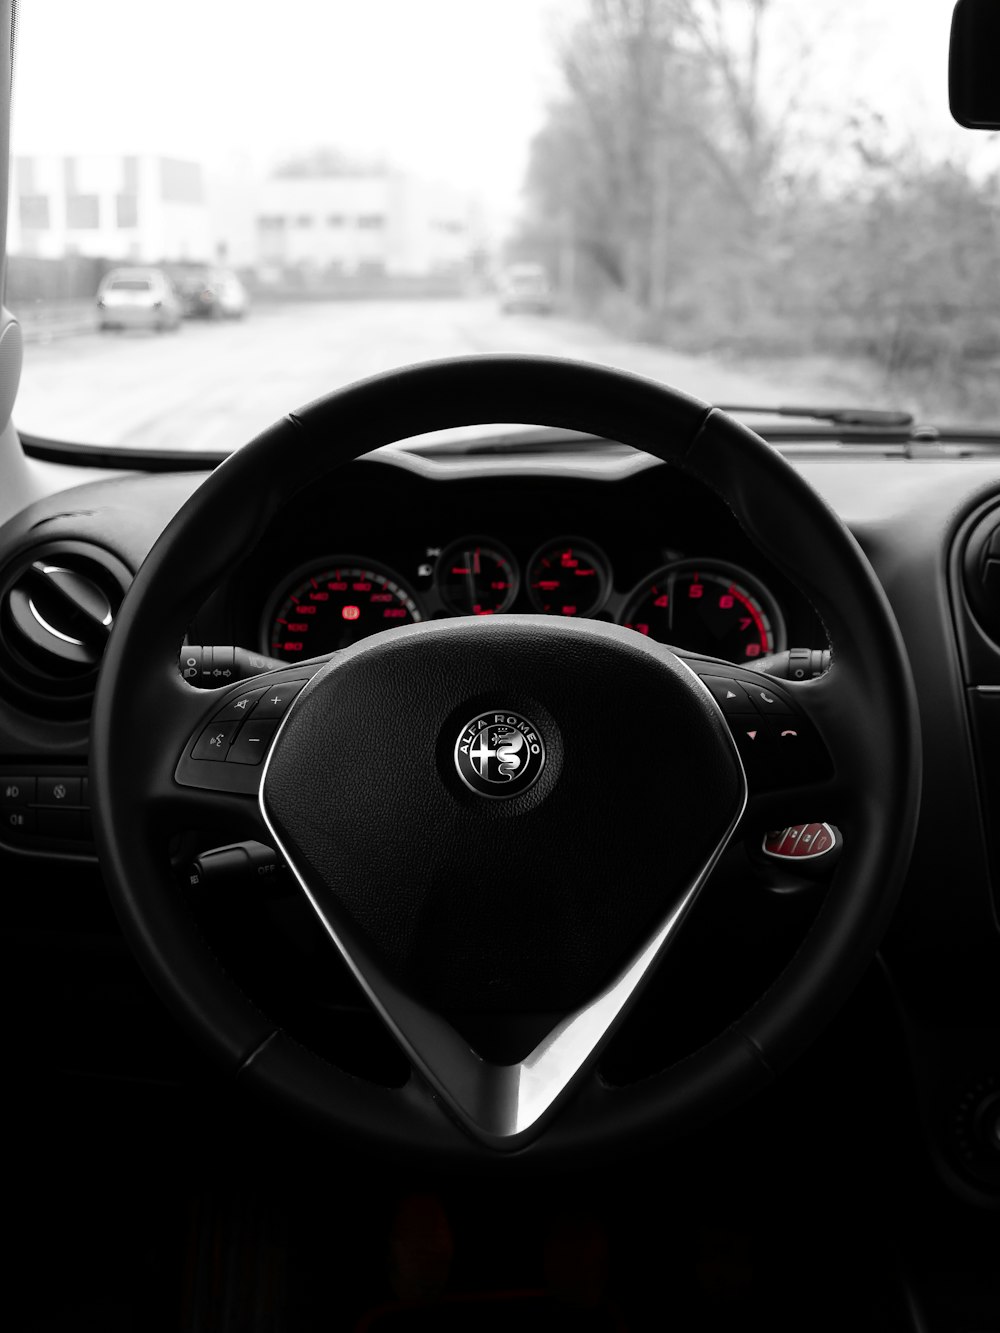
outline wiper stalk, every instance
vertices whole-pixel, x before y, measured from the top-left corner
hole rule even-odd
[[[815,419],[843,425],[882,428],[902,428],[914,425],[913,415],[904,411],[875,409],[789,406],[727,405],[717,404],[718,410],[733,414],[744,414]]]

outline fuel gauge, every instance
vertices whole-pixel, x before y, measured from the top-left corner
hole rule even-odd
[[[516,562],[510,552],[493,540],[470,537],[452,544],[440,555],[436,569],[436,582],[441,598],[450,610],[461,615],[488,615],[503,612],[510,607],[516,594],[519,580]]]

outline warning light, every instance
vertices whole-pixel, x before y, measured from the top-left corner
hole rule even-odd
[[[360,616],[360,609],[357,605],[347,604],[342,607],[342,616],[345,621],[356,621]]]

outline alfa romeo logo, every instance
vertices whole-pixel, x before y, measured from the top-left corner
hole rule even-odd
[[[486,797],[501,798],[521,794],[537,779],[545,764],[545,749],[541,734],[529,720],[518,714],[500,709],[479,714],[463,727],[455,746],[455,763],[461,778],[470,789]]]

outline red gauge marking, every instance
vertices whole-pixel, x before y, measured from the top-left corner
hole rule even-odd
[[[418,621],[423,618],[412,596],[388,573],[358,565],[303,571],[300,582],[288,591],[283,602],[279,602],[269,627],[269,651],[287,658],[325,653],[349,646],[360,638],[409,620]]]
[[[735,585],[731,584],[728,589],[729,594],[738,600],[748,611],[761,637],[762,643],[767,644],[768,640],[767,630],[759,611],[748,598]]]

